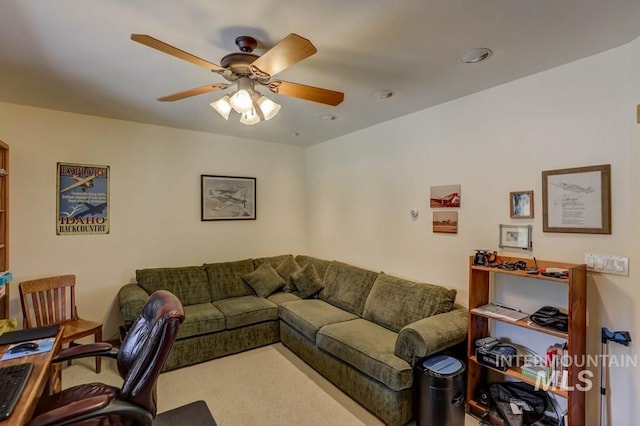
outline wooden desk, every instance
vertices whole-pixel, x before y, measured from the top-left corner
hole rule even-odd
[[[0,367],[31,362],[35,365],[23,392],[11,416],[6,420],[0,422],[0,426],[21,426],[31,419],[37,404],[43,392],[50,393],[61,391],[61,369],[60,365],[52,365],[52,358],[59,352],[62,338],[63,327],[60,327],[56,336],[52,351],[40,354],[27,356],[5,361],[0,361]],[[0,353],[4,353],[10,345],[2,345],[0,348]]]

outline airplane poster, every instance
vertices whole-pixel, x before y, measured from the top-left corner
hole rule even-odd
[[[109,209],[109,166],[66,163],[58,163],[57,164],[57,184],[56,235],[75,235],[108,234],[110,230]]]
[[[201,175],[201,221],[220,220],[256,220],[256,178],[243,177]]]

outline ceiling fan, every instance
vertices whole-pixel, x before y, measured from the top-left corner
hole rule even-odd
[[[229,53],[223,57],[219,66],[144,34],[132,34],[131,39],[137,42],[207,69],[222,76],[229,83],[216,83],[172,94],[157,99],[164,102],[180,100],[189,97],[237,86],[237,91],[230,96],[225,96],[210,105],[227,120],[232,109],[241,114],[241,123],[252,124],[272,118],[279,111],[280,106],[264,96],[255,89],[256,85],[265,87],[274,93],[333,106],[339,105],[344,99],[344,93],[330,90],[271,78],[276,74],[309,57],[317,52],[315,46],[308,40],[296,34],[291,33],[261,56],[252,53],[259,43],[251,36],[241,36],[236,38],[235,42],[241,52]]]

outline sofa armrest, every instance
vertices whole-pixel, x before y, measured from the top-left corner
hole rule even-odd
[[[149,294],[141,287],[135,283],[131,283],[123,286],[119,291],[118,295],[120,312],[126,324],[132,323],[142,311],[144,305],[149,297]]]
[[[419,360],[448,348],[464,341],[467,334],[468,312],[465,308],[456,308],[451,311],[426,318],[420,320],[409,324],[401,329],[396,340],[395,351],[395,355],[407,361],[413,368]]]

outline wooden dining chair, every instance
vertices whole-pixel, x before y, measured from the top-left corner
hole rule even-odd
[[[75,287],[76,279],[75,275],[62,275],[19,282],[19,290],[25,328],[29,328],[57,324],[63,325],[62,345],[76,346],[75,341],[84,337],[94,335],[95,342],[102,341],[102,323],[85,320],[78,317],[75,296]],[[96,357],[95,365],[96,373],[100,373],[101,367],[100,357]]]

